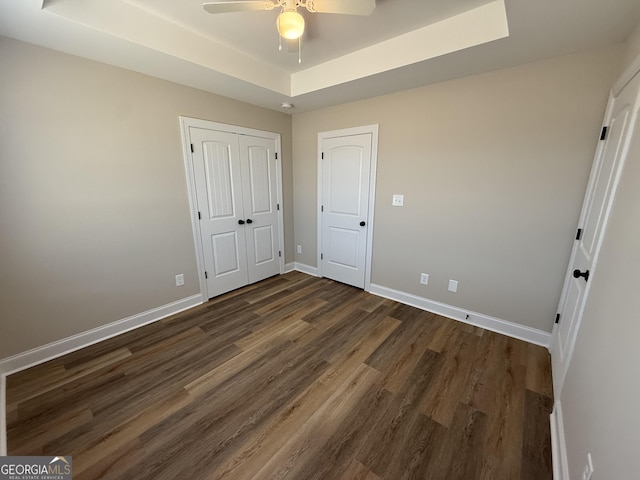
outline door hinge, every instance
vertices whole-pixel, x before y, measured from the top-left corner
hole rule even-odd
[[[322,152],[321,155],[321,159],[324,159],[324,152]]]
[[[555,324],[558,324],[560,320],[561,315],[558,313],[557,313],[555,321]]]
[[[321,212],[325,211],[324,210],[324,208],[322,204],[321,206]]]
[[[279,252],[279,257],[283,256],[282,255],[280,249]]]
[[[601,141],[606,140],[607,135],[609,127],[608,126],[604,126],[601,131],[600,139]]]
[[[321,252],[321,260],[323,260],[323,255]]]
[[[276,161],[278,158],[278,154],[279,153],[275,152],[275,157]]]
[[[192,142],[190,145],[191,152],[194,153],[194,146]]]
[[[201,213],[202,212],[198,211],[198,219],[201,220]]]
[[[207,271],[203,272],[205,273],[205,279],[208,279],[208,275]]]
[[[580,227],[577,231],[576,235],[575,240],[579,240],[581,239],[583,230]]]
[[[280,209],[280,205],[278,202],[277,207],[278,212]]]

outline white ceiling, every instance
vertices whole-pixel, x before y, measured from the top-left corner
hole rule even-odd
[[[310,13],[302,9],[307,25],[302,41],[302,63],[298,65],[297,42],[279,51],[275,20],[278,10],[210,15],[202,9],[201,0],[0,0],[0,34],[115,65],[277,110],[283,101],[295,103],[294,113],[528,62],[548,57],[624,41],[640,18],[640,0],[511,0],[377,0],[374,14],[366,17]]]

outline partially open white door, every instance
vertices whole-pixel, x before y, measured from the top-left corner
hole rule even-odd
[[[599,148],[595,158],[573,250],[559,306],[559,322],[555,327],[552,348],[552,365],[555,397],[559,398],[572,354],[589,288],[590,279],[593,275],[611,207],[626,156],[633,126],[636,121],[639,104],[640,74],[636,74],[633,78],[619,93],[612,95],[607,109],[606,128],[603,132],[603,145]]]

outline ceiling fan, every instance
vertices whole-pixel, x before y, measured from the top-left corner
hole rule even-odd
[[[278,7],[283,8],[276,21],[278,31],[281,37],[290,40],[298,39],[303,35],[305,25],[304,18],[297,11],[297,7],[304,7],[310,12],[356,15],[370,15],[375,8],[375,0],[222,0],[203,3],[203,8],[208,12],[213,14],[243,11],[249,11],[272,10]]]

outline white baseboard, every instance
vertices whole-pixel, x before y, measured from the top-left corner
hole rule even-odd
[[[0,360],[0,456],[5,456],[7,452],[6,427],[6,376],[88,346],[175,314],[203,303],[202,296],[197,294],[105,325],[62,339],[4,359]]]
[[[551,340],[551,334],[547,332],[493,317],[428,299],[375,284],[371,284],[370,293],[387,298],[469,324],[489,330],[548,348]]]
[[[297,262],[295,262],[295,270],[314,276],[318,277],[318,270],[316,267],[308,266],[308,265]]]
[[[295,266],[295,262],[290,262],[292,263],[286,263],[284,269],[284,274],[289,273],[296,270]]]
[[[553,475],[553,480],[569,480],[568,463],[565,440],[563,420],[561,402],[559,400],[555,401],[553,410],[550,416],[551,446],[552,451]]]
[[[12,356],[4,359],[0,360],[0,374],[10,374],[39,364],[96,343],[175,314],[203,303],[201,294],[197,294],[192,296],[95,328]]]

